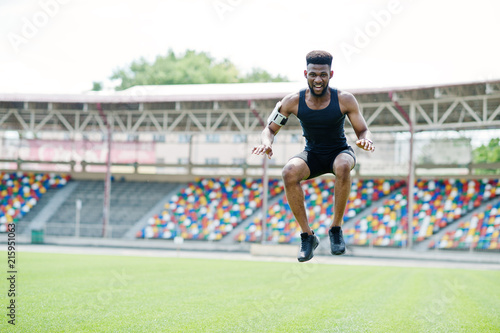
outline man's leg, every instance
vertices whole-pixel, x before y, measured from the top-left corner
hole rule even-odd
[[[334,162],[333,168],[336,178],[335,180],[334,195],[335,200],[334,205],[334,215],[331,227],[329,231],[332,254],[336,255],[345,254],[345,245],[341,228],[347,202],[351,188],[351,177],[350,173],[355,163],[354,159],[351,155],[344,153],[340,153],[336,158]]]
[[[334,199],[335,199],[334,206],[334,216],[333,221],[331,227],[338,226],[336,227],[341,227],[343,218],[345,211],[346,206],[352,185],[350,172],[354,166],[354,158],[350,155],[345,153],[341,153],[335,158],[333,169],[335,176]]]
[[[302,188],[300,182],[308,177],[310,173],[310,170],[305,161],[299,158],[293,158],[283,167],[282,176],[284,181],[286,197],[289,205],[302,231],[301,236],[301,246],[297,257],[299,262],[304,262],[310,260],[313,256],[313,252],[319,244],[319,238],[314,234],[309,225],[306,211],[304,193]]]
[[[304,160],[297,158],[292,158],[285,166],[282,171],[282,175],[284,183],[286,197],[289,205],[303,233],[312,234],[312,231],[309,225],[305,205],[305,199],[303,190],[301,186],[300,182],[308,177],[310,173],[309,168]]]

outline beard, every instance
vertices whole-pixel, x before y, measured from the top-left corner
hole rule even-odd
[[[321,97],[325,95],[327,91],[328,86],[323,87],[323,89],[319,94],[314,91],[314,87],[309,83],[308,82],[309,89],[312,95],[316,97]]]

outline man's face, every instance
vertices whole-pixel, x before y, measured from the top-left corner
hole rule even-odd
[[[307,68],[304,72],[305,77],[307,80],[309,88],[311,92],[314,96],[320,97],[324,95],[327,91],[330,79],[333,75],[333,70],[332,72],[329,65],[308,64]]]

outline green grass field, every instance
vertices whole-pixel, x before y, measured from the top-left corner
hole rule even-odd
[[[18,265],[15,330],[7,322],[8,318],[3,313],[0,331],[35,332],[500,332],[500,271],[488,271],[453,269],[380,267],[331,265],[309,263],[263,262],[196,259],[54,254],[19,252]],[[2,307],[6,314],[8,282],[3,278]]]

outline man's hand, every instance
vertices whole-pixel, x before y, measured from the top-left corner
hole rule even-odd
[[[263,155],[266,154],[270,160],[273,154],[272,147],[267,145],[261,144],[257,146],[255,146],[252,150],[252,154],[261,155]]]
[[[374,151],[375,149],[375,147],[372,141],[368,139],[361,139],[356,141],[356,145],[360,148],[367,151]]]

